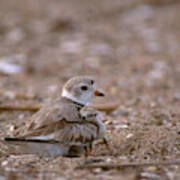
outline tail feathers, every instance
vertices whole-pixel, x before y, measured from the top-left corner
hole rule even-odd
[[[38,155],[44,157],[55,157],[60,156],[77,157],[83,154],[84,152],[84,146],[86,146],[85,144],[70,142],[63,142],[48,140],[28,139],[16,138],[11,137],[7,137],[2,140],[0,140],[0,145],[1,147],[5,147],[5,153],[12,154],[33,154]],[[2,146],[1,145],[2,144],[3,144]]]

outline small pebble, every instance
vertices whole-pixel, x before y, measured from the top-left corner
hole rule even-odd
[[[131,133],[127,135],[126,138],[128,139],[134,136],[132,133]]]
[[[8,163],[8,161],[3,161],[1,164],[1,166],[6,166]]]
[[[157,167],[153,166],[149,166],[151,167],[147,167],[145,170],[150,172],[154,172],[157,171]]]

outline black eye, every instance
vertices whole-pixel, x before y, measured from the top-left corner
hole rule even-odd
[[[81,90],[85,91],[89,89],[88,88],[87,86],[81,86]]]
[[[91,82],[92,86],[94,83],[94,81],[92,79]]]

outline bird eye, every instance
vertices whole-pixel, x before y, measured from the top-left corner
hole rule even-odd
[[[89,89],[88,88],[87,86],[81,86],[81,90],[85,91]]]

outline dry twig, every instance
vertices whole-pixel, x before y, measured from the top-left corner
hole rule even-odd
[[[111,163],[104,163],[88,164],[84,164],[76,167],[75,169],[92,169],[96,168],[109,169],[119,169],[133,167],[155,166],[164,165],[162,166],[173,165],[180,165],[180,161],[173,161],[171,162],[149,162],[151,163],[145,162],[140,162],[124,163],[119,163],[115,164]]]
[[[100,111],[111,112],[115,110],[119,107],[119,102],[115,102],[111,103],[99,104],[95,104],[93,107],[98,110]]]
[[[33,105],[24,105],[26,106],[18,105],[0,105],[0,111],[31,111],[35,112],[39,110],[41,106],[37,104],[35,105],[31,106]]]
[[[25,106],[21,105],[0,105],[0,111],[31,111],[35,112],[39,110],[41,106],[40,104],[35,104],[33,105],[23,105]],[[94,105],[94,108],[100,111],[103,111],[108,112],[113,111],[117,108],[119,104],[115,103],[117,104],[109,104],[101,105],[103,104],[99,105]]]

